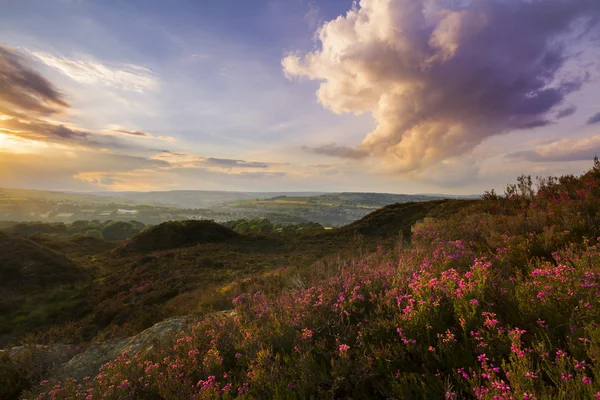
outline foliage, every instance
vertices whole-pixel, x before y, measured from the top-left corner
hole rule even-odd
[[[224,225],[238,233],[257,233],[280,232],[288,233],[301,232],[307,232],[324,231],[325,229],[321,224],[310,222],[294,224],[272,224],[269,219],[261,218],[259,219],[255,219],[249,220],[243,219],[226,222]]]
[[[598,243],[600,214],[600,165],[580,177],[569,176],[543,181],[535,191],[532,180],[526,177],[507,189],[508,198],[493,196],[471,204],[448,202],[387,208],[341,230],[310,236],[311,240],[346,237],[350,234],[384,238],[386,234],[410,234],[410,228],[392,223],[401,217],[416,224],[410,245],[380,248],[358,260],[325,259],[304,268],[275,270],[259,289],[247,290],[233,300],[233,313],[205,315],[159,349],[135,354],[127,352],[104,366],[97,376],[78,381],[44,382],[31,396],[43,399],[90,398],[186,399],[247,398],[380,398],[575,399],[600,398],[600,247]]]
[[[104,226],[102,230],[102,237],[107,240],[112,241],[120,241],[128,239],[136,235],[140,230],[134,224],[130,222],[116,221],[112,221]]]

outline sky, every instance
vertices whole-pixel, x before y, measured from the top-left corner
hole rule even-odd
[[[338,191],[470,194],[502,188],[520,174],[547,176],[583,172],[591,167],[594,155],[600,155],[600,2],[594,0],[259,0],[0,0],[0,187],[79,191],[220,190],[251,191]]]

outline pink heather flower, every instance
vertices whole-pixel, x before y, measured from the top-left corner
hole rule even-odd
[[[124,389],[128,387],[129,387],[129,383],[127,379],[125,380],[123,380],[119,386],[120,389]]]
[[[312,337],[313,336],[313,332],[309,329],[305,328],[303,328],[302,333],[302,339],[307,339]]]
[[[583,377],[582,380],[582,382],[586,384],[590,384],[592,383],[592,379],[588,377]]]
[[[561,379],[564,381],[566,381],[573,378],[573,375],[572,374],[568,374],[568,375],[564,373],[561,372]]]
[[[339,350],[340,354],[345,354],[350,348],[350,346],[346,344],[342,344],[339,346]]]
[[[476,299],[471,299],[470,302],[471,305],[478,305],[479,303],[480,302]]]
[[[595,394],[594,397],[596,399],[600,399],[600,392],[599,392]]]
[[[235,356],[235,358],[241,358],[242,356],[242,354],[240,353],[236,353]]]

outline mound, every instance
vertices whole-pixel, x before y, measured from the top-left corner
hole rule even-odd
[[[223,242],[238,237],[239,234],[230,229],[211,221],[201,221],[190,220],[186,221],[178,221],[166,222],[154,227],[147,229],[123,244],[116,252],[117,255],[125,255],[131,253],[141,253],[185,247],[189,247],[205,243],[210,243]]]
[[[70,257],[94,256],[108,251],[116,247],[116,244],[102,239],[81,234],[77,234],[64,238],[31,237],[33,241]]]
[[[68,258],[50,249],[22,236],[0,232],[0,286],[31,285],[46,285],[58,282],[71,282],[81,277],[83,271],[79,268]]]
[[[361,219],[343,227],[338,230],[337,234],[354,234],[358,233],[369,238],[380,239],[394,239],[401,231],[406,239],[410,236],[412,226],[426,217],[441,218],[445,218],[450,216],[470,205],[474,204],[478,200],[455,200],[447,199],[434,201],[401,203],[390,205],[377,210]]]

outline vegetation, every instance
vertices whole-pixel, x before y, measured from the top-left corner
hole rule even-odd
[[[307,232],[322,231],[326,229],[320,223],[311,223],[311,222],[295,224],[273,224],[267,219],[261,218],[259,219],[248,220],[244,219],[226,222],[224,225],[239,233],[255,233],[278,232],[290,233],[297,232]]]
[[[98,398],[174,399],[179,398],[384,398],[573,399],[600,398],[600,242],[600,161],[585,175],[538,180],[537,188],[530,177],[522,177],[501,196],[489,191],[481,201],[449,200],[388,206],[351,225],[333,230],[283,235],[276,233],[240,234],[214,223],[168,223],[149,229],[85,267],[94,277],[87,290],[95,301],[105,299],[78,321],[53,333],[75,343],[77,330],[85,343],[94,334],[97,340],[132,334],[169,315],[195,314],[195,321],[149,351],[123,353],[94,376],[81,380],[45,381],[24,396],[37,399]],[[6,362],[1,376],[11,378],[20,389],[26,387]],[[155,245],[163,250],[147,253]],[[100,259],[102,266],[92,267]]]

